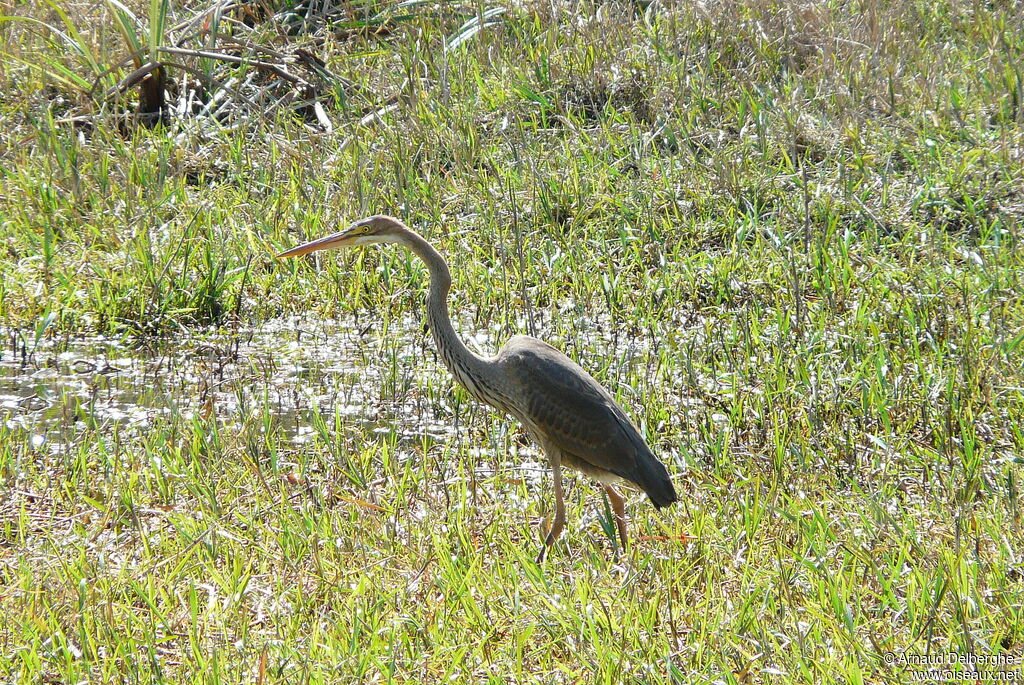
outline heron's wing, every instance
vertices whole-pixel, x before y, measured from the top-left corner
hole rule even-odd
[[[506,378],[516,386],[519,410],[553,445],[601,469],[629,478],[637,467],[639,455],[650,455],[650,450],[628,418],[609,393],[588,373],[559,351],[540,340],[518,335],[499,354],[498,361],[506,368]]]

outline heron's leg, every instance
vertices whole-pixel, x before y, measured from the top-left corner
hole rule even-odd
[[[625,502],[623,497],[610,485],[604,485],[603,487],[609,498],[615,519],[623,552],[628,548],[628,543],[627,528],[625,514]]]
[[[565,521],[565,509],[561,475],[560,459],[556,457],[550,459],[552,470],[554,489],[556,510],[554,519],[545,538],[544,544],[539,553],[537,559],[537,563],[542,562],[549,547],[553,545],[560,535],[564,527]]]

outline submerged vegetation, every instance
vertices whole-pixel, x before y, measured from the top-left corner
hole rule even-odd
[[[918,668],[891,654],[1024,655],[1024,555],[1021,484],[1024,468],[1024,131],[1024,14],[1015,2],[574,2],[471,4],[444,2],[55,2],[13,3],[0,20],[0,678],[6,682],[763,682],[906,682]],[[615,392],[672,473],[683,502],[666,512],[630,506],[637,545],[617,559],[610,511],[582,477],[566,492],[571,526],[543,566],[534,565],[547,499],[539,455],[512,423],[475,404],[445,374],[419,321],[427,274],[402,250],[365,251],[276,264],[273,253],[375,211],[399,215],[440,247],[454,267],[453,314],[472,345],[490,352],[514,333],[531,332],[563,349]]]

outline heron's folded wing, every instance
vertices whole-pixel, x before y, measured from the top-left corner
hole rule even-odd
[[[625,476],[633,472],[637,464],[637,454],[649,452],[641,436],[609,393],[581,367],[556,349],[537,339],[520,336],[512,340],[498,358],[506,369],[509,380],[516,384],[522,412],[555,446],[601,469]]]

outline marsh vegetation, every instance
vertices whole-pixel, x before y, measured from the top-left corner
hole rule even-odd
[[[1024,15],[1014,2],[569,2],[486,4],[391,2],[54,2],[13,4],[0,22],[0,680],[56,682],[907,682],[909,667],[886,664],[885,653],[1022,654],[1024,590],[1021,479],[1024,474],[1024,194]],[[534,563],[548,499],[540,455],[514,424],[472,401],[444,372],[420,319],[428,276],[414,257],[395,249],[274,262],[273,253],[376,211],[397,214],[439,246],[453,265],[455,323],[476,348],[489,353],[515,333],[530,332],[558,346],[614,391],[672,473],[682,501],[667,513],[631,506],[635,546],[624,560],[614,554],[614,524],[596,490],[579,477],[568,483],[569,529],[542,567]]]

